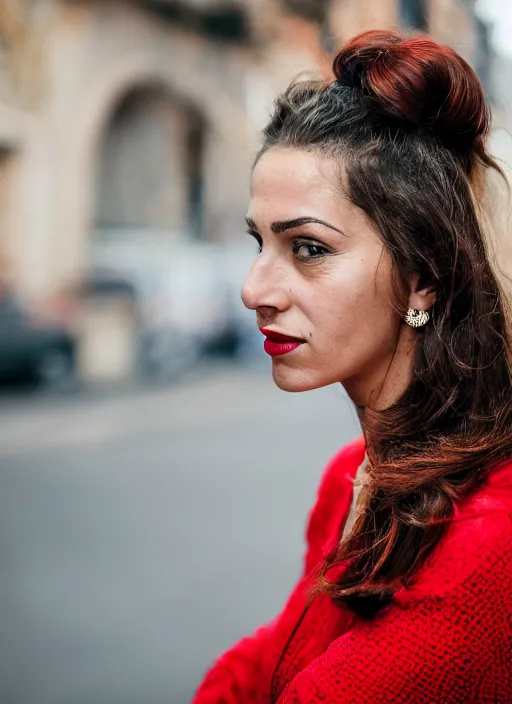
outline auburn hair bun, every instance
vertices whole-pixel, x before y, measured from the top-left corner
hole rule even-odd
[[[368,31],[357,36],[337,54],[333,64],[333,71],[339,84],[359,89],[372,103],[372,107],[384,117],[414,126],[428,127],[438,135],[446,147],[462,151],[474,149],[481,151],[483,140],[490,128],[490,114],[481,82],[469,64],[450,47],[439,44],[427,36],[401,37],[398,33],[383,31]]]

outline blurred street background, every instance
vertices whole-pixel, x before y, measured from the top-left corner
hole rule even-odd
[[[300,570],[305,523],[324,464],[339,447],[359,433],[355,414],[339,387],[290,396],[274,388],[253,315],[244,310],[238,294],[256,248],[244,233],[251,162],[274,97],[298,73],[330,76],[330,55],[348,38],[363,29],[405,26],[425,31],[456,48],[478,71],[492,105],[495,128],[491,144],[495,154],[511,164],[512,76],[512,6],[509,0],[0,0],[0,703],[11,704],[185,704],[214,656],[278,611]]]

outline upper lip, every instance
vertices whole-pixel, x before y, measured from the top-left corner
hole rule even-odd
[[[304,342],[305,340],[301,338],[289,335],[272,330],[265,328],[260,328],[260,332],[268,338],[273,341],[278,342]]]

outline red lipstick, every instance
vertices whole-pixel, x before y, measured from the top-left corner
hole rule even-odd
[[[281,356],[290,353],[304,343],[305,341],[302,339],[290,336],[267,329],[263,328],[260,328],[260,332],[266,337],[264,344],[264,349],[271,357]]]

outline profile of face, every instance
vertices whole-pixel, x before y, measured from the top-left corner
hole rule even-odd
[[[316,152],[278,146],[269,149],[259,159],[252,173],[250,203],[247,218],[249,232],[257,241],[259,250],[242,290],[242,299],[247,308],[256,311],[257,324],[267,337],[265,348],[271,356],[274,382],[285,391],[305,391],[340,381],[356,404],[363,406],[376,402],[400,346],[401,354],[410,354],[414,337],[405,331],[394,302],[393,269],[390,253],[367,217],[344,194],[340,182],[340,170],[330,158]]]

